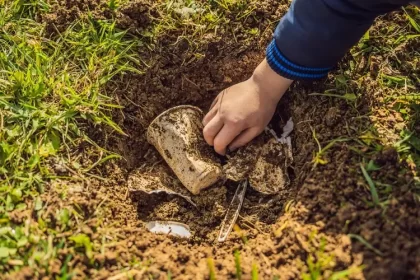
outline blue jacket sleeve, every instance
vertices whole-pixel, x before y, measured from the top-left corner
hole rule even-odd
[[[272,69],[282,76],[294,80],[305,80],[318,79],[324,77],[344,55],[363,35],[369,28],[377,16],[394,10],[410,2],[403,0],[294,0],[289,10],[279,23],[274,34],[274,40],[268,45],[266,56],[268,62]]]

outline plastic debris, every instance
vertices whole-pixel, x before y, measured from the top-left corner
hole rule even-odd
[[[154,146],[181,182],[192,194],[197,195],[202,190],[211,186],[223,178],[222,167],[219,160],[212,151],[211,147],[205,143],[202,133],[203,126],[202,121],[204,114],[199,108],[192,106],[184,105],[172,108],[159,115],[149,126],[147,132],[147,136],[148,142]]]
[[[220,231],[218,238],[218,242],[225,242],[232,229],[235,224],[242,206],[248,184],[248,180],[243,180],[245,181],[240,182],[233,198],[222,223]]]
[[[280,138],[278,136],[274,130],[268,127],[265,128],[265,131],[271,134],[277,141],[278,142],[282,144],[286,144],[288,148],[287,153],[288,158],[293,159],[292,152],[292,146],[290,134],[293,132],[294,128],[294,123],[292,118],[290,118],[287,122],[285,126],[283,128],[283,132]]]
[[[189,226],[181,223],[168,221],[151,221],[146,223],[146,228],[151,232],[157,234],[163,234],[185,238],[189,239],[191,236],[191,234]]]
[[[287,171],[287,168],[291,162],[287,145],[278,142],[272,138],[266,143],[264,145],[253,170],[249,175],[249,183],[252,188],[261,193],[270,195],[272,194],[276,194],[283,190],[289,185],[290,181]]]
[[[286,124],[283,128],[283,132],[280,138],[281,139],[286,139],[293,131],[294,127],[294,123],[291,117],[287,122]]]

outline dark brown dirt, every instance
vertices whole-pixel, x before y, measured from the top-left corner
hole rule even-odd
[[[235,190],[236,183],[230,182],[222,187],[208,189],[193,199],[198,204],[197,209],[182,198],[163,194],[154,195],[130,196],[128,192],[127,179],[134,172],[170,172],[155,149],[147,143],[145,134],[148,124],[161,112],[176,105],[187,104],[199,106],[206,111],[216,93],[227,87],[248,77],[263,57],[264,47],[270,38],[270,31],[255,37],[245,34],[238,28],[233,31],[223,30],[215,42],[211,39],[200,42],[205,56],[185,65],[191,56],[178,41],[176,32],[158,40],[153,53],[139,49],[140,55],[151,64],[145,75],[128,75],[108,86],[119,104],[124,106],[123,113],[116,113],[114,118],[129,135],[125,138],[110,135],[106,141],[99,135],[93,135],[101,144],[123,155],[125,161],[108,164],[103,172],[108,180],[87,183],[72,193],[68,201],[56,203],[62,205],[77,204],[85,221],[84,231],[94,240],[106,239],[104,255],[95,255],[95,266],[77,254],[63,250],[57,253],[63,260],[67,254],[75,254],[69,265],[77,269],[77,278],[105,279],[121,273],[122,268],[132,268],[134,279],[142,279],[147,275],[153,279],[166,279],[169,270],[174,279],[209,279],[208,257],[214,259],[216,275],[221,279],[233,279],[235,275],[234,250],[240,249],[244,279],[250,279],[252,264],[258,264],[260,279],[297,279],[308,272],[307,259],[324,260],[322,276],[325,280],[335,271],[352,269],[351,279],[419,279],[420,272],[420,209],[412,193],[413,179],[393,151],[385,150],[379,153],[364,146],[358,147],[371,159],[376,161],[382,168],[371,173],[372,179],[394,186],[388,194],[392,199],[383,208],[370,205],[370,195],[360,169],[361,155],[346,142],[335,143],[323,157],[329,163],[313,168],[312,158],[318,148],[312,136],[313,128],[322,147],[335,138],[356,138],[358,132],[366,130],[371,122],[362,116],[381,103],[377,101],[378,82],[366,77],[361,87],[366,90],[355,107],[342,100],[306,95],[335,87],[332,77],[322,84],[307,85],[298,84],[283,98],[273,125],[277,127],[280,116],[291,115],[295,121],[294,142],[294,165],[291,173],[292,183],[287,192],[274,196],[265,196],[249,189],[238,222],[240,228],[233,232],[226,243],[220,245],[215,241],[224,212]],[[129,28],[134,35],[146,29],[158,15],[152,1],[132,1],[115,14],[107,9],[102,2],[80,1],[75,4],[71,1],[62,0],[58,9],[41,19],[49,25],[63,26],[91,10],[99,18],[116,17],[121,28]],[[179,221],[190,225],[195,237],[189,241],[151,234],[144,229],[142,222],[154,219]],[[242,27],[258,27],[261,31],[270,28],[269,21],[279,19],[287,7],[287,1],[266,1],[259,3],[250,22],[240,23]],[[377,254],[361,243],[348,237],[349,233],[361,236],[382,254]],[[94,218],[96,211],[102,212],[104,219],[100,224]],[[133,266],[133,259],[141,262],[148,271]],[[48,193],[48,197],[57,197],[52,187]],[[21,270],[22,275],[29,274],[28,270]]]

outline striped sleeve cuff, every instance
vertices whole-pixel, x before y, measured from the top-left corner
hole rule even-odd
[[[325,77],[332,68],[333,67],[325,68],[319,68],[305,67],[297,65],[289,60],[282,54],[278,48],[275,39],[267,46],[266,57],[268,63],[273,70],[278,74],[286,78],[293,80],[314,80],[319,79]]]

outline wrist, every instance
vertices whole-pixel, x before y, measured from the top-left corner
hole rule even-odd
[[[293,80],[288,79],[277,74],[269,65],[265,59],[260,64],[255,70],[251,78],[252,82],[256,85],[261,93],[267,95],[274,101],[277,103],[282,97],[287,90],[293,82]]]

